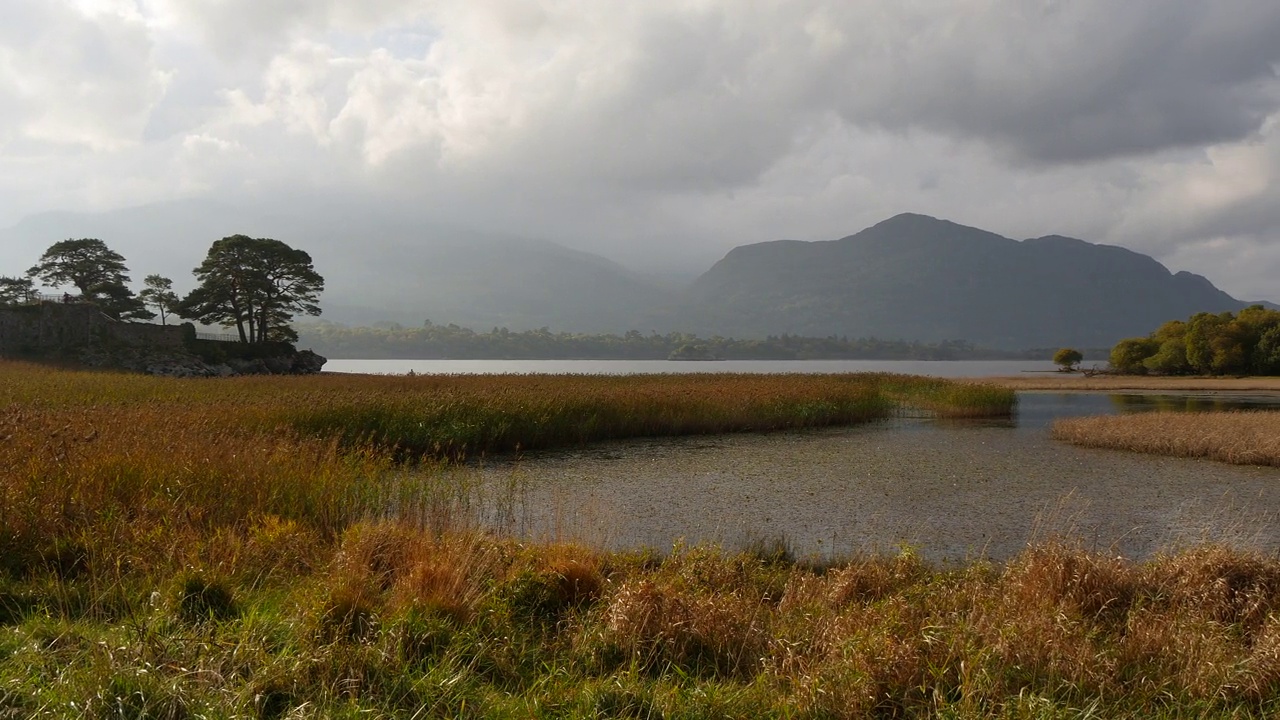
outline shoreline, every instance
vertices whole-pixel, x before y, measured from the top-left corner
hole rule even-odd
[[[1280,393],[1280,377],[1203,377],[1100,376],[1088,377],[1078,374],[1064,374],[1054,377],[1036,377],[1002,376],[965,378],[969,382],[993,384],[1010,390],[1078,393],[1132,391],[1145,393],[1160,392],[1170,393],[1179,392],[1218,393]]]

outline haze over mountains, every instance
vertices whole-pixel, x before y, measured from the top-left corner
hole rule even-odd
[[[518,330],[544,327],[579,332],[678,331],[746,338],[779,335],[870,337],[921,341],[964,340],[991,348],[1014,349],[1068,345],[1103,348],[1124,337],[1146,334],[1161,323],[1203,311],[1237,310],[1247,304],[1221,291],[1205,278],[1188,272],[1171,273],[1152,258],[1124,249],[1054,235],[1019,242],[985,231],[921,215],[901,214],[843,239],[824,242],[775,241],[738,247],[690,283],[641,275],[603,257],[546,242],[480,233],[409,218],[378,218],[374,223],[336,208],[308,217],[276,215],[267,208],[233,208],[205,202],[180,202],[98,214],[55,213],[32,217],[0,234],[4,257],[25,257],[20,266],[0,267],[0,275],[21,274],[52,242],[69,237],[99,237],[127,258],[135,282],[151,272],[168,275],[183,292],[192,284],[190,272],[215,239],[236,233],[277,238],[310,252],[327,283],[323,319],[350,324],[393,322],[416,326],[427,319],[484,330],[496,326]]]

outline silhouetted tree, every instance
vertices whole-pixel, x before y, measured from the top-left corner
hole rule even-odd
[[[147,275],[144,281],[145,288],[139,294],[139,298],[146,303],[156,308],[163,324],[167,325],[167,317],[175,312],[181,300],[172,289],[172,280],[157,274]]]
[[[17,304],[27,302],[37,296],[33,281],[27,277],[20,278],[0,276],[0,305]]]
[[[109,249],[102,240],[91,238],[63,240],[51,246],[27,273],[29,277],[40,280],[54,288],[70,285],[78,289],[82,299],[96,303],[105,314],[118,319],[150,319],[155,317],[128,287],[128,270],[121,255]]]
[[[297,336],[289,324],[295,314],[319,315],[321,311],[317,304],[318,294],[323,291],[324,280],[314,269],[309,255],[278,240],[235,235],[218,240],[211,246],[205,261],[193,271],[200,283],[178,306],[179,316],[199,322],[236,328],[242,342],[250,343],[274,340],[293,341]]]

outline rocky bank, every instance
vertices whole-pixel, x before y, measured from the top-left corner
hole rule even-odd
[[[309,350],[298,351],[290,355],[257,359],[229,359],[219,363],[210,363],[191,353],[173,349],[122,348],[112,349],[90,347],[80,351],[76,360],[92,367],[120,369],[159,376],[176,377],[226,377],[246,375],[294,375],[313,374],[321,371],[327,359]]]

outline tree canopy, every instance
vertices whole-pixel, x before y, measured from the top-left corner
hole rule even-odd
[[[324,287],[324,279],[315,271],[309,254],[274,239],[233,235],[214,242],[204,261],[193,271],[200,283],[177,307],[179,316],[205,324],[236,328],[242,342],[293,341],[298,337],[289,324],[295,314],[319,315],[321,311],[316,302]]]
[[[181,300],[173,290],[172,280],[157,274],[152,274],[143,279],[145,287],[139,294],[139,298],[146,303],[156,308],[162,324],[167,324],[168,315],[175,314]]]
[[[1083,354],[1079,351],[1073,348],[1061,348],[1053,356],[1053,362],[1061,367],[1065,371],[1072,371],[1083,359]]]
[[[1117,372],[1134,373],[1225,375],[1280,375],[1280,312],[1255,304],[1237,313],[1198,313],[1187,320],[1167,322],[1146,338],[1129,338],[1117,344],[1111,354],[1111,365]]]
[[[16,277],[0,276],[0,305],[16,304],[28,301],[36,295],[33,281],[28,277]]]
[[[54,288],[73,286],[78,290],[82,299],[96,303],[106,315],[119,319],[149,319],[155,317],[129,288],[128,269],[122,256],[109,248],[102,240],[91,238],[61,240],[48,248],[36,264],[26,272],[30,278],[38,279]]]

